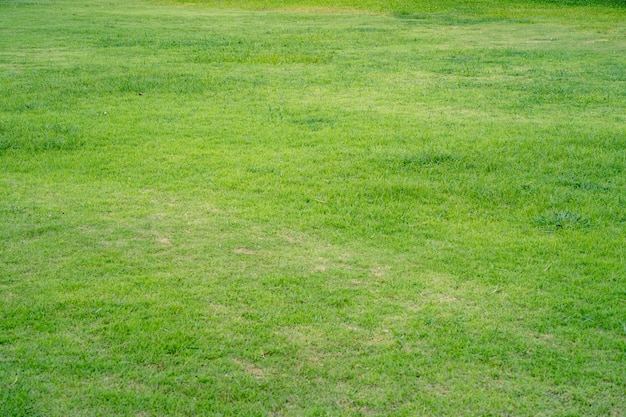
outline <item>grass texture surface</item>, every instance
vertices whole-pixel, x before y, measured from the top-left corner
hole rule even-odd
[[[215,2],[195,4],[109,0],[0,0],[0,416],[490,416],[625,416],[626,379],[626,12],[619,2],[314,2]]]

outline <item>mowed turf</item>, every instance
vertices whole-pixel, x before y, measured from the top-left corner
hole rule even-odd
[[[0,416],[385,416],[394,415],[471,416],[626,416],[626,10],[617,2],[476,2],[211,2],[196,5],[115,0],[0,0]]]

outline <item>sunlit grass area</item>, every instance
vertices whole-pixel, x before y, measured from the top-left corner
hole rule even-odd
[[[0,2],[0,416],[314,416],[405,415],[622,416],[626,407],[626,10],[616,2],[429,2],[214,1],[197,4],[131,1],[7,0]]]

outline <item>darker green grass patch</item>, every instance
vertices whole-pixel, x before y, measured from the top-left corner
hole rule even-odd
[[[597,193],[605,192],[611,189],[611,187],[604,185],[592,180],[584,179],[571,176],[562,176],[558,178],[558,184],[566,186],[576,189],[589,192],[599,192]]]
[[[401,167],[405,169],[411,169],[417,167],[438,165],[454,163],[460,160],[459,157],[446,152],[435,152],[429,153],[422,153],[402,156],[398,162]]]
[[[396,172],[407,172],[424,170],[429,169],[448,168],[457,169],[466,165],[464,158],[460,155],[445,151],[432,150],[425,150],[420,152],[412,152],[410,153],[402,152],[395,154],[387,152],[383,152],[376,156],[375,160],[382,170]]]
[[[560,211],[554,211],[538,217],[536,219],[537,224],[543,228],[550,231],[556,231],[565,229],[584,230],[588,229],[592,227],[592,222],[589,217],[569,210],[562,210]]]
[[[18,125],[0,122],[0,153],[14,151],[31,152],[36,153],[50,151],[72,151],[80,149],[84,147],[86,142],[81,127],[74,125],[68,125],[60,123],[54,123],[36,124],[26,123]]]
[[[38,412],[35,402],[31,395],[29,386],[20,380],[20,374],[13,375],[0,372],[0,376],[5,377],[0,380],[0,397],[0,409],[4,415],[14,417],[34,417],[43,416],[43,413]]]
[[[330,118],[322,117],[306,117],[308,118],[296,119],[292,119],[291,123],[302,126],[308,130],[315,131],[321,130],[326,127],[331,127],[335,124],[335,120]]]
[[[430,18],[432,18],[432,16],[424,14],[417,13],[413,13],[408,11],[397,11],[392,13],[392,16],[398,19],[407,20],[417,20],[415,21],[424,20]]]
[[[23,0],[2,0],[4,1],[0,2],[0,7],[14,8],[28,6],[34,6],[41,3],[31,1]]]

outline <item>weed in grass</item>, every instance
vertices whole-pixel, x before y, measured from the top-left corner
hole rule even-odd
[[[541,226],[551,230],[566,229],[586,229],[591,227],[591,220],[589,217],[567,210],[552,212],[546,215],[540,216],[537,219],[537,223]]]

